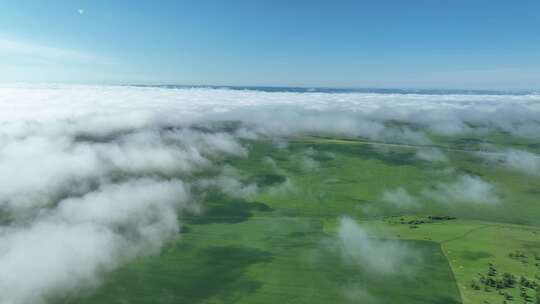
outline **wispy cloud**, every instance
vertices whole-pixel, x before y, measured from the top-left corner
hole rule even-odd
[[[26,59],[43,60],[58,62],[77,62],[99,64],[107,64],[111,62],[111,59],[94,53],[71,49],[56,47],[22,40],[3,37],[0,37],[0,55],[7,55],[26,58]]]

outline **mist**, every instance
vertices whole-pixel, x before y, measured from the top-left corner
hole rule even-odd
[[[437,183],[433,188],[422,190],[422,196],[440,203],[451,204],[484,204],[491,205],[500,203],[501,201],[494,185],[487,182],[478,177],[469,175],[459,175],[454,181]]]
[[[370,237],[367,230],[361,227],[356,221],[349,217],[342,217],[339,221],[339,227],[337,235],[338,243],[338,247],[345,262],[355,267],[358,267],[375,275],[394,275],[399,274],[407,276],[413,274],[414,264],[418,262],[420,258],[420,254],[397,240],[387,240]]]

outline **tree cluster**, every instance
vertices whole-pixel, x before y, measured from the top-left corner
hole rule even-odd
[[[510,273],[506,272],[499,276],[495,266],[491,263],[489,263],[488,268],[485,274],[479,274],[479,279],[472,281],[470,286],[475,290],[483,290],[486,292],[491,292],[494,288],[504,298],[502,303],[507,303],[507,301],[514,301],[514,296],[508,291],[519,286],[519,294],[525,303],[531,303],[540,304],[540,285],[534,280],[529,279],[524,276],[520,276],[519,281],[516,276]],[[534,297],[530,294],[534,291]]]

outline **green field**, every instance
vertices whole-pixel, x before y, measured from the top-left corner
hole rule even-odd
[[[443,303],[520,303],[536,300],[536,283],[540,277],[540,176],[528,175],[486,162],[474,152],[484,147],[478,138],[433,138],[434,145],[447,156],[445,161],[426,161],[416,157],[418,151],[429,147],[318,137],[287,138],[278,143],[268,140],[248,141],[244,143],[249,149],[249,157],[218,159],[219,164],[234,167],[245,184],[257,184],[258,194],[242,198],[231,197],[217,190],[199,195],[204,213],[178,216],[183,228],[180,239],[164,247],[160,255],[141,257],[110,274],[102,285],[83,297],[61,299],[61,303]],[[415,260],[398,265],[398,273],[381,274],[370,270],[367,264],[350,265],[335,246],[339,228],[339,218],[349,216],[368,232],[369,238],[411,250],[416,256]],[[496,187],[495,192],[500,201],[495,204],[446,203],[433,201],[425,193],[436,191],[442,183],[450,183],[463,174],[478,177]],[[493,134],[488,137],[490,150],[508,146],[538,153],[538,143],[520,141],[501,134]],[[401,187],[418,201],[414,204],[397,207],[383,200],[384,191]],[[512,286],[491,286],[502,279],[505,272],[514,276],[516,281]]]

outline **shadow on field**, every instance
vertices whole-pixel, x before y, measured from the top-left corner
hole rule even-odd
[[[282,183],[286,181],[286,176],[281,175],[272,173],[266,173],[268,174],[263,174],[259,175],[254,178],[256,184],[260,187],[269,187],[277,185]]]
[[[190,266],[178,273],[176,280],[178,283],[174,289],[174,293],[180,295],[186,302],[193,303],[205,303],[211,298],[218,298],[220,303],[234,303],[243,295],[252,293],[262,286],[261,282],[246,277],[245,272],[249,266],[253,264],[270,262],[272,259],[272,254],[268,252],[246,247],[226,246],[212,246],[199,251],[197,255],[198,257],[192,261]]]
[[[399,151],[396,149],[380,150],[368,145],[344,144],[321,144],[317,146],[317,150],[332,152],[357,157],[361,157],[369,159],[375,159],[386,163],[390,165],[402,166],[405,165],[419,165],[422,163],[415,156],[415,150],[407,151]]]
[[[204,208],[202,215],[183,218],[184,221],[190,224],[230,223],[238,223],[246,221],[253,216],[253,212],[257,211],[262,212],[272,212],[274,209],[263,203],[257,202],[252,202],[241,199],[231,199],[220,193],[210,193],[203,204]]]
[[[489,258],[493,256],[491,253],[483,251],[461,251],[456,253],[458,254],[465,259],[474,261],[482,259]]]
[[[453,298],[445,296],[440,296],[442,297],[433,298],[431,303],[434,304],[461,304],[461,302]]]
[[[128,303],[135,304],[158,303],[164,304],[183,303],[235,303],[244,295],[252,293],[261,287],[262,283],[247,276],[246,272],[250,266],[259,263],[271,262],[273,258],[271,253],[252,248],[241,246],[212,246],[201,249],[190,248],[181,246],[177,251],[173,250],[157,258],[143,259],[111,275],[106,284],[91,295],[81,298],[66,299],[57,303],[95,304],[100,303],[117,304]]]

